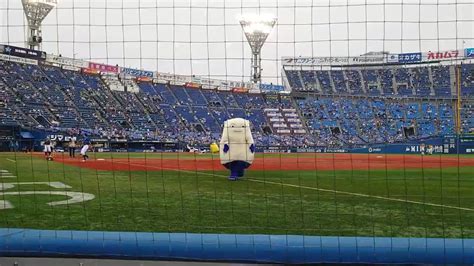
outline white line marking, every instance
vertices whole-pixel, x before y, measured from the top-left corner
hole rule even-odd
[[[5,209],[10,209],[14,208],[12,204],[9,201],[5,200],[0,200],[0,210]]]
[[[426,202],[422,202],[402,199],[395,198],[391,198],[380,196],[349,192],[326,189],[312,187],[302,186],[276,182],[259,180],[254,179],[250,179],[250,181],[262,183],[266,183],[270,184],[286,186],[291,187],[302,188],[311,190],[315,190],[325,192],[342,194],[369,198],[373,198],[391,201],[416,204],[429,206],[446,208],[462,210],[469,211],[474,211],[474,209],[453,206],[447,205],[438,204]]]
[[[5,159],[11,162],[15,163],[17,161],[7,158]]]
[[[69,199],[60,201],[55,201],[46,203],[51,206],[62,205],[77,203],[83,202],[85,201],[89,201],[95,198],[93,194],[81,192],[61,191],[23,191],[19,192],[19,191],[12,192],[0,192],[0,196],[10,195],[14,195],[18,196],[23,195],[58,195],[71,197]],[[14,207],[7,201],[3,201],[4,204],[8,209],[9,205],[12,209]],[[2,204],[2,201],[0,201],[0,204]],[[2,206],[0,206],[0,209],[2,209]]]
[[[60,188],[67,189],[65,188],[70,188],[72,187],[61,182],[14,182],[12,183],[0,183],[0,191],[2,190],[6,190],[14,187],[17,185],[47,185],[53,188]]]
[[[342,191],[312,187],[302,186],[278,182],[274,182],[265,180],[261,180],[250,178],[246,178],[246,180],[253,182],[268,184],[290,187],[301,188],[305,189],[318,191],[332,193],[355,196],[368,198],[372,198],[384,200],[404,203],[408,203],[420,205],[453,209],[459,210],[470,211],[474,212],[474,209],[454,206],[438,204],[426,202],[422,202],[410,200],[401,199],[397,198],[392,198],[380,196],[357,193]],[[171,168],[151,166],[146,165],[118,162],[113,163],[126,164],[157,169],[162,170],[168,170],[181,172],[194,173],[198,172],[199,174],[211,176],[215,176],[227,178],[227,176],[202,172],[194,171],[183,170]]]
[[[0,170],[0,178],[15,178],[15,176],[11,174],[11,173],[6,170]]]

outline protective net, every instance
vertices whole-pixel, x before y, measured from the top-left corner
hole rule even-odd
[[[474,263],[471,245],[474,234],[474,121],[474,3],[470,1],[286,1],[200,1],[92,0],[30,1],[8,0],[0,2],[0,213],[1,255],[28,249],[34,255],[71,254],[42,242],[84,239],[101,241],[100,250],[91,252],[83,242],[74,254],[85,255],[286,262],[425,262]],[[411,247],[424,252],[422,257],[399,255]],[[227,245],[241,248],[229,257],[218,250]],[[35,252],[34,236],[40,236],[43,248]],[[163,241],[179,244],[175,250],[164,246]],[[387,257],[376,259],[381,244]],[[116,236],[102,231],[130,232]],[[85,236],[68,230],[90,231]],[[281,246],[285,254],[271,253]],[[451,249],[462,255],[449,257]],[[197,247],[200,255],[187,253]],[[305,252],[293,255],[301,246]]]

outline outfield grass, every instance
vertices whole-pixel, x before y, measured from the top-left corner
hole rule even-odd
[[[226,171],[187,172],[179,171],[98,171],[47,161],[42,158],[24,154],[2,153],[0,157],[0,169],[8,170],[18,178],[0,180],[0,182],[32,182],[59,181],[71,186],[70,190],[94,194],[96,198],[88,202],[57,206],[47,206],[47,202],[67,199],[63,196],[45,195],[0,196],[0,200],[8,200],[16,208],[0,210],[0,227],[19,227],[45,229],[61,229],[172,232],[302,234],[309,235],[436,237],[474,237],[474,167],[432,169],[341,171],[249,171],[246,180],[235,182],[226,181]],[[208,157],[212,155],[122,153],[118,154],[103,153],[94,155],[98,158],[175,158],[190,159],[200,156]],[[45,185],[21,185],[4,191],[55,191]],[[294,154],[264,155],[275,156],[283,159]]]

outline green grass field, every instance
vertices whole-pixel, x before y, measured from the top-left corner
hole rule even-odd
[[[16,178],[1,178],[0,182],[7,183],[30,182],[61,182],[72,187],[68,191],[85,192],[95,195],[95,199],[86,202],[54,206],[48,206],[48,202],[64,200],[68,197],[55,195],[0,195],[0,202],[7,201],[14,206],[10,209],[0,209],[0,227],[20,228],[172,232],[290,234],[348,236],[381,236],[474,238],[474,167],[434,169],[303,171],[248,171],[246,180],[231,182],[225,179],[226,171],[189,172],[185,171],[99,171],[63,164],[59,162],[47,162],[43,158],[21,153],[0,153],[0,168],[13,174]],[[184,164],[186,159],[193,159],[195,155],[125,153],[121,154],[97,154],[95,158],[156,158],[180,156]],[[33,185],[23,184],[10,188],[4,187],[4,192],[65,190],[52,188],[44,184]],[[289,156],[306,156],[302,154],[268,155],[283,159]]]

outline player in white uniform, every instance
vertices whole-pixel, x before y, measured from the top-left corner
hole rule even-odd
[[[89,155],[88,157],[87,153],[89,149],[89,144],[88,142],[84,142],[84,144],[82,148],[81,149],[80,153],[83,157],[83,158],[84,163],[87,159],[88,161]]]
[[[52,144],[50,139],[46,139],[44,142],[44,152],[46,160],[51,160],[52,158],[51,153],[52,155]]]

